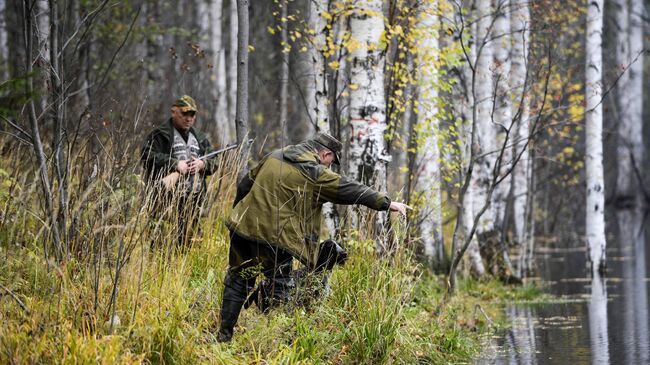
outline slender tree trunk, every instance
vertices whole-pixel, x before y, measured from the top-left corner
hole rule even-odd
[[[8,46],[8,34],[6,18],[7,11],[6,8],[6,0],[0,0],[0,79],[4,80],[8,79],[9,72],[8,71],[8,64],[9,66],[8,57],[9,53]]]
[[[224,145],[234,140],[235,136],[234,125],[227,119],[228,107],[227,87],[226,74],[226,63],[225,50],[222,39],[223,27],[223,0],[211,0],[209,7],[210,40],[210,45],[213,55],[213,64],[215,76],[214,84],[215,96],[215,106],[213,119],[216,124],[218,133],[222,142]]]
[[[235,121],[237,141],[240,145],[241,154],[240,155],[242,166],[238,176],[238,182],[242,179],[248,171],[247,164],[250,152],[250,144],[245,143],[249,136],[248,114],[249,110],[248,105],[248,65],[249,23],[249,12],[248,8],[249,4],[249,0],[237,0],[238,29],[237,58],[237,104]]]
[[[309,112],[313,117],[318,131],[330,133],[330,120],[327,103],[328,99],[328,95],[327,82],[325,70],[325,62],[326,40],[329,34],[330,30],[327,26],[327,20],[321,15],[328,10],[328,0],[312,0],[308,3],[310,8],[309,15],[309,27],[315,31],[312,43],[314,44],[310,49],[312,68],[311,72],[312,80],[310,84],[314,85],[314,93],[310,96],[312,108]]]
[[[31,96],[27,106],[27,112],[30,125],[31,138],[36,158],[38,162],[38,171],[41,182],[46,212],[51,223],[51,230],[53,239],[55,246],[55,252],[59,260],[62,256],[62,249],[54,208],[54,201],[51,190],[48,171],[47,162],[40,134],[39,127],[34,98],[33,62],[34,37],[38,28],[34,26],[33,21],[36,17],[33,11],[31,1],[24,0],[23,7],[23,12],[24,26],[23,33],[26,59],[25,60],[25,69],[27,77],[25,85],[25,90],[26,94]],[[44,254],[47,255],[47,250],[44,246]]]
[[[64,254],[67,255],[68,245],[66,238],[66,231],[68,208],[68,198],[66,153],[67,147],[65,143],[65,130],[64,126],[65,116],[65,102],[66,98],[63,91],[65,76],[64,69],[61,64],[62,59],[62,55],[59,43],[59,8],[57,0],[49,0],[49,6],[50,14],[49,18],[50,22],[50,74],[51,92],[49,92],[51,104],[50,108],[54,129],[53,142],[54,166],[58,183],[59,215],[56,220],[59,225],[59,231],[63,234]]]
[[[492,8],[490,0],[478,0],[477,5],[477,25],[474,39],[477,43],[476,73],[474,83],[475,93],[476,117],[475,124],[477,128],[476,134],[479,148],[476,160],[472,184],[475,196],[473,203],[475,212],[484,204],[491,179],[492,173],[495,167],[496,145],[496,134],[492,112],[494,98],[492,76],[490,68],[493,61],[493,45],[490,39],[493,35],[492,24]],[[483,233],[496,232],[494,208],[491,204],[480,219],[477,233],[480,237]]]
[[[512,8],[511,22],[513,38],[511,77],[510,87],[515,96],[516,118],[516,132],[513,156],[521,155],[518,163],[514,166],[512,179],[513,215],[515,242],[520,247],[516,275],[520,276],[526,272],[525,263],[527,254],[528,240],[532,238],[526,234],[527,230],[528,214],[530,210],[529,201],[529,186],[532,175],[530,169],[529,153],[525,143],[529,137],[529,102],[528,91],[526,86],[527,74],[528,45],[529,41],[528,31],[530,20],[529,20],[528,0],[512,0]]]
[[[616,188],[616,196],[619,207],[632,207],[641,203],[641,190],[636,171],[641,171],[644,157],[642,108],[643,94],[643,23],[642,19],[644,12],[643,1],[635,0],[625,1],[619,0],[614,2],[616,30],[616,61],[618,68],[624,70],[617,82],[616,89],[616,95],[618,115],[618,135],[617,158],[618,170]]]
[[[233,124],[236,119],[237,86],[237,75],[238,63],[237,65],[238,24],[237,5],[236,0],[229,0],[229,28],[228,37],[229,37],[227,57],[227,70],[226,79],[227,83],[228,113],[227,117],[228,123]]]
[[[311,74],[308,90],[313,91],[308,95],[310,108],[309,109],[310,118],[315,121],[317,131],[331,134],[329,110],[327,105],[329,96],[327,88],[328,84],[325,69],[325,62],[326,58],[325,53],[327,45],[326,40],[329,34],[331,28],[327,28],[327,22],[322,14],[328,11],[328,0],[313,0],[309,2],[309,16],[308,20],[309,28],[314,31],[310,53],[312,65]],[[322,212],[325,224],[330,238],[338,237],[340,228],[337,211],[332,203],[327,203],[323,205]]]
[[[438,145],[439,125],[438,91],[439,77],[439,72],[436,67],[439,53],[439,23],[437,14],[439,10],[437,1],[432,1],[423,6],[423,18],[419,25],[422,39],[418,52],[419,97],[417,130],[419,135],[417,140],[422,141],[421,145],[417,146],[419,167],[417,182],[417,194],[421,197],[419,210],[420,234],[425,256],[434,269],[438,270],[444,267],[446,257],[442,233],[442,213],[440,153]]]
[[[499,0],[497,5],[494,26],[494,39],[493,43],[494,55],[494,61],[495,101],[494,121],[496,125],[496,147],[511,143],[512,139],[506,132],[512,128],[512,95],[510,91],[511,61],[510,55],[511,49],[510,7],[506,5],[508,0]],[[512,160],[513,156],[511,148],[506,148],[501,165],[500,176],[505,176],[504,180],[496,187],[493,200],[495,217],[495,229],[505,233],[506,213],[511,185],[511,175],[505,173],[512,168]],[[502,234],[501,240],[505,239]]]
[[[50,14],[49,4],[49,0],[37,0],[32,4],[35,6],[37,27],[36,32],[36,38],[38,41],[38,50],[37,57],[45,62],[42,63],[47,65],[50,61],[50,22],[49,18]],[[48,87],[47,73],[43,73],[38,83],[37,88],[47,91]],[[48,102],[47,97],[43,96],[40,99],[39,112],[42,113],[46,112]]]
[[[353,47],[350,54],[352,59],[351,72],[350,114],[351,138],[349,153],[349,166],[348,173],[350,177],[376,188],[380,191],[386,191],[386,164],[388,160],[385,149],[384,133],[387,127],[385,102],[384,81],[385,46],[381,44],[381,36],[384,31],[384,22],[382,4],[382,0],[369,0],[358,4],[355,9],[350,22],[352,40],[357,47]],[[376,224],[379,230],[386,226],[388,214],[385,212],[378,212]],[[386,249],[382,240],[377,240],[378,248],[380,252]]]
[[[605,256],[606,241],[605,237],[604,204],[604,186],[602,130],[602,54],[603,0],[591,0],[588,6],[586,36],[586,80],[585,84],[586,112],[586,183],[587,187],[586,210],[586,230],[589,259],[593,276],[598,276],[598,272],[603,272],[606,265]]]
[[[289,140],[289,128],[287,118],[288,118],[289,76],[290,49],[289,45],[287,17],[288,17],[288,6],[289,2],[286,0],[280,3],[281,8],[279,24],[280,28],[281,26],[280,35],[281,66],[280,77],[279,124],[281,127],[280,145],[284,147]]]

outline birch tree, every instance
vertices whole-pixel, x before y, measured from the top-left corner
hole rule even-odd
[[[368,185],[374,186],[380,191],[384,191],[386,187],[386,165],[388,158],[385,151],[384,132],[387,128],[384,89],[384,79],[385,49],[381,41],[381,36],[384,30],[384,21],[382,9],[383,2],[379,0],[365,0],[356,3],[355,8],[350,20],[351,36],[349,43],[350,55],[352,59],[351,69],[350,98],[350,124],[351,140],[349,150],[348,175],[352,178],[363,182]],[[377,217],[377,227],[382,227],[386,224],[387,212],[378,212]]]
[[[516,111],[515,122],[516,132],[513,156],[521,155],[518,162],[513,168],[512,186],[513,204],[513,216],[515,240],[520,249],[516,267],[516,273],[518,277],[531,268],[529,264],[532,260],[533,236],[528,234],[530,227],[527,226],[530,209],[529,200],[529,183],[531,177],[529,155],[526,141],[529,137],[529,94],[526,86],[528,65],[527,67],[529,36],[529,28],[530,18],[527,0],[512,0],[512,11],[511,20],[513,40],[510,87],[516,97],[515,102]]]
[[[236,0],[228,0],[229,4],[228,8],[229,12],[228,42],[227,63],[227,69],[226,80],[227,84],[228,112],[227,117],[228,123],[234,123],[236,116],[237,86],[237,69],[238,71],[237,56],[238,19],[237,12],[237,4]]]
[[[595,0],[588,3],[586,35],[586,75],[585,88],[586,110],[585,118],[586,142],[586,148],[585,157],[587,194],[586,195],[586,234],[589,257],[592,273],[604,272],[605,264],[605,250],[606,246],[604,214],[604,185],[602,133],[602,58],[603,0]]]
[[[495,166],[496,147],[496,132],[493,122],[492,112],[494,96],[492,88],[492,74],[490,68],[493,58],[493,45],[491,41],[493,34],[493,14],[490,0],[478,0],[477,5],[477,26],[475,32],[475,39],[477,43],[476,68],[474,84],[475,96],[475,123],[478,151],[475,162],[476,166],[472,179],[474,197],[473,201],[474,209],[477,212],[486,201],[492,173]],[[495,231],[495,219],[494,208],[491,204],[480,218],[476,233],[480,236]]]
[[[248,105],[248,67],[249,21],[248,0],[237,0],[237,6],[238,29],[237,46],[237,95],[235,125],[237,141],[240,146],[240,158],[242,163],[242,167],[238,175],[238,181],[240,181],[248,171],[247,164],[248,157],[250,153],[250,144],[245,142],[249,136],[248,114],[249,110]]]
[[[308,110],[310,119],[313,120],[317,131],[331,134],[330,127],[330,118],[328,104],[329,97],[326,73],[326,62],[327,40],[330,29],[323,14],[328,14],[328,0],[311,0],[309,3],[308,24],[309,28],[308,33],[312,34],[309,50],[311,65],[308,93]],[[336,237],[339,232],[338,215],[332,203],[324,203],[322,210],[323,218],[330,238]]]
[[[618,116],[618,134],[617,157],[618,172],[616,183],[616,195],[619,206],[627,207],[640,204],[641,191],[638,179],[639,172],[643,165],[643,156],[644,152],[643,135],[642,103],[643,99],[643,23],[644,5],[642,0],[615,0],[614,4],[616,32],[616,63],[622,72],[616,84],[616,96]]]
[[[211,79],[213,86],[215,98],[214,100],[215,104],[213,120],[217,125],[218,133],[225,144],[231,142],[235,137],[235,132],[233,123],[229,121],[228,117],[226,69],[226,64],[225,51],[222,40],[222,30],[223,24],[222,20],[223,14],[223,4],[222,0],[210,0],[209,6],[210,42],[210,47],[212,51],[213,76]]]
[[[493,47],[494,51],[493,79],[495,84],[494,90],[495,94],[494,126],[496,127],[496,145],[509,144],[507,132],[512,128],[512,96],[509,81],[511,73],[511,60],[510,56],[511,46],[510,9],[505,0],[499,0],[496,9],[494,25]],[[494,229],[504,232],[505,226],[507,202],[509,194],[511,176],[507,172],[512,166],[512,149],[507,148],[503,157],[500,174],[506,177],[496,188],[493,199],[495,222]]]
[[[422,19],[418,27],[417,36],[421,38],[418,49],[418,80],[419,94],[417,132],[418,136],[417,159],[419,167],[417,172],[416,185],[416,193],[420,203],[418,216],[420,239],[424,248],[424,254],[428,262],[435,268],[439,268],[445,261],[444,243],[442,233],[442,214],[440,154],[438,144],[439,125],[438,94],[437,87],[439,75],[437,67],[439,51],[439,36],[438,1],[434,0],[422,5]]]

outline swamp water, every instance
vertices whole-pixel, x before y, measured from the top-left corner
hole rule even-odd
[[[650,221],[641,214],[622,212],[608,222],[610,228],[613,224],[618,226],[617,235],[608,235],[607,272],[605,278],[591,278],[586,267],[586,252],[584,248],[539,249],[535,257],[538,273],[543,283],[544,290],[558,298],[552,302],[515,304],[508,306],[505,311],[512,327],[493,340],[492,347],[475,360],[475,364],[568,364],[572,365],[589,364],[650,364],[650,274],[650,251],[647,247],[650,240]]]

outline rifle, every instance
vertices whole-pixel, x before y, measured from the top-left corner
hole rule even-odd
[[[175,171],[161,179],[163,185],[165,189],[169,191],[173,189],[181,175],[180,173]],[[217,156],[225,152],[233,149],[239,146],[236,142],[221,149],[214,151],[202,156],[198,157],[199,160],[206,160]]]

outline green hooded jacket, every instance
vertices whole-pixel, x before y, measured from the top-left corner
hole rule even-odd
[[[319,252],[319,237],[322,205],[326,202],[349,205],[360,204],[376,210],[388,210],[390,206],[390,198],[361,183],[344,177],[320,164],[318,155],[310,140],[300,144],[275,151],[263,158],[256,167],[252,169],[240,184],[234,208],[226,223],[229,229],[248,240],[270,244],[285,249],[310,268],[315,265]]]

